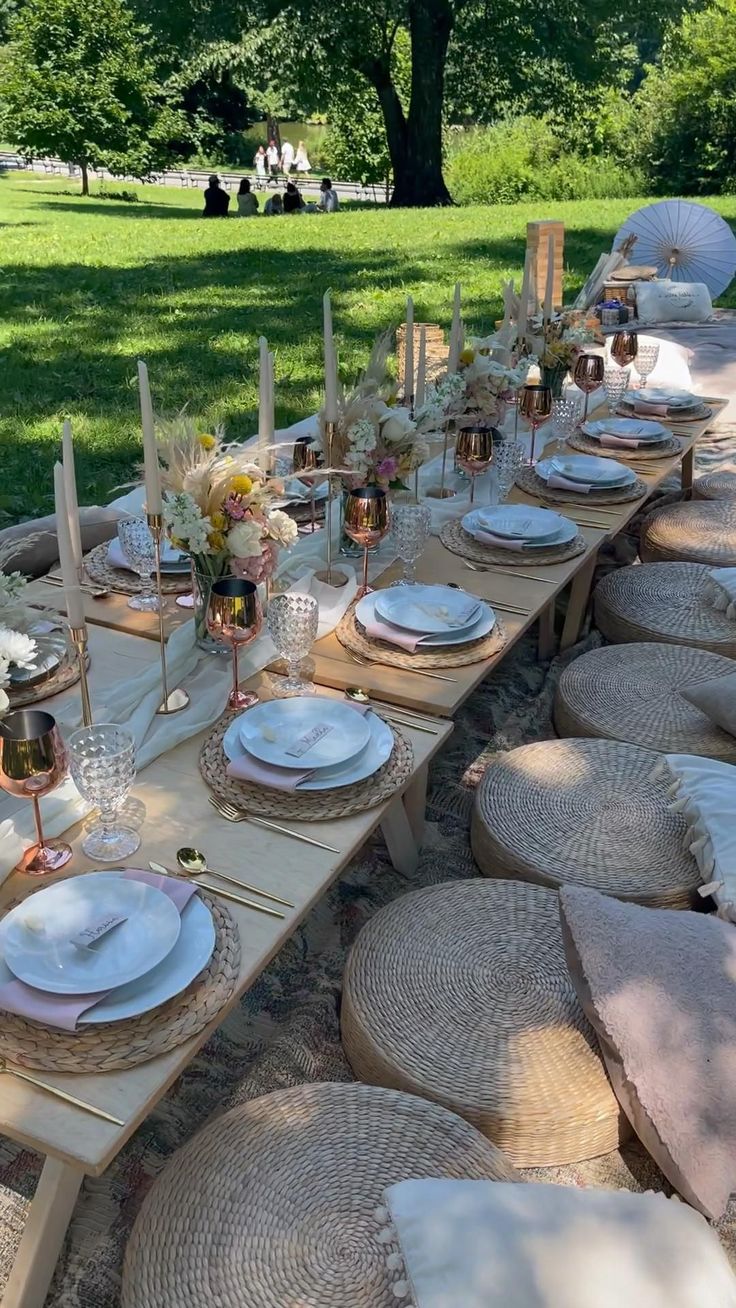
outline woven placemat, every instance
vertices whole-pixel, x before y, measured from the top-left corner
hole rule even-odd
[[[84,567],[90,579],[94,582],[111,590],[128,595],[139,594],[141,587],[140,578],[132,572],[112,566],[108,560],[108,543],[102,543],[84,557]],[[191,591],[192,586],[191,573],[188,571],[176,574],[162,573],[162,593],[167,594],[181,594]]]
[[[586,541],[580,533],[567,543],[549,548],[538,548],[518,551],[488,546],[478,541],[464,529],[459,518],[446,522],[440,532],[440,540],[445,547],[452,552],[475,562],[513,567],[544,566],[566,561],[584,552],[587,547]]]
[[[652,562],[617,568],[600,581],[594,593],[595,623],[608,642],[614,643],[654,641],[693,646],[736,659],[736,622],[714,606],[709,584],[711,569],[706,565],[689,562]]]
[[[200,890],[200,897],[212,913],[216,935],[215,948],[209,964],[182,993],[149,1012],[123,1021],[81,1027],[77,1032],[63,1032],[3,1011],[0,1027],[0,1055],[21,1066],[41,1070],[64,1072],[105,1072],[135,1066],[167,1052],[193,1037],[213,1020],[231,996],[237,984],[240,962],[240,940],[237,926],[224,905]]]
[[[660,418],[654,417],[654,419],[669,424],[678,426],[690,423],[699,423],[713,415],[713,410],[709,405],[704,403],[694,411],[678,414],[676,410],[668,413],[666,417]],[[616,407],[616,414],[625,417],[640,417],[645,416],[636,414],[635,406],[622,402]]]
[[[389,665],[412,670],[448,668],[465,666],[491,658],[505,647],[507,639],[506,631],[498,615],[493,629],[488,635],[463,645],[442,648],[438,647],[413,653],[400,649],[388,642],[369,638],[363,624],[355,617],[355,606],[351,605],[336,627],[335,634],[343,646],[357,655]]]
[[[677,455],[682,451],[684,442],[674,434],[655,444],[644,443],[636,447],[607,448],[598,441],[582,432],[575,432],[567,438],[567,444],[576,450],[601,457],[613,459],[625,463],[627,459],[636,460],[652,461]]]
[[[80,672],[76,654],[71,652],[69,656],[63,659],[57,668],[47,678],[33,685],[14,688],[8,687],[6,691],[9,701],[9,708],[12,710],[41,702],[59,693],[80,681]],[[89,669],[90,657],[86,655],[86,665]]]
[[[602,490],[578,493],[561,488],[551,487],[536,472],[533,468],[523,467],[517,474],[515,483],[518,488],[531,495],[551,503],[572,503],[580,505],[630,502],[646,495],[649,489],[644,481],[638,478],[630,485]]]
[[[223,748],[224,735],[236,714],[226,713],[217,723],[203,744],[199,758],[199,768],[205,782],[216,796],[254,815],[268,818],[316,821],[337,819],[367,810],[389,799],[405,784],[413,770],[414,758],[411,744],[395,725],[388,723],[394,737],[394,748],[388,761],[369,778],[334,790],[290,793],[231,778],[227,774],[228,760]]]

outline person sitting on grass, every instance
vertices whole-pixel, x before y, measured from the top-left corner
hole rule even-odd
[[[288,214],[301,212],[304,206],[304,202],[301,195],[298,190],[297,186],[292,182],[288,182],[283,199],[283,212]]]
[[[333,189],[331,179],[326,177],[321,181],[320,192],[320,209],[328,213],[337,212],[339,205],[337,192]]]
[[[227,217],[230,200],[229,194],[221,186],[219,177],[211,174],[208,186],[204,192],[205,207],[203,213],[203,217]]]
[[[249,178],[243,178],[240,183],[237,197],[238,215],[242,217],[255,216],[258,212],[259,205],[257,196],[252,192]]]
[[[270,196],[264,207],[264,216],[274,216],[281,215],[284,213],[282,198],[279,192]]]

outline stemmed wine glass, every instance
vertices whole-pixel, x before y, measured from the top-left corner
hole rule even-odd
[[[473,504],[476,477],[486,471],[493,461],[493,438],[500,439],[500,433],[494,428],[467,428],[459,431],[456,441],[455,459],[459,467],[471,477],[470,497],[469,504]]]
[[[394,507],[391,517],[391,536],[396,547],[397,553],[403,564],[403,577],[391,584],[394,586],[414,584],[417,561],[421,554],[429,536],[431,527],[431,513],[428,507],[420,504],[404,504]]]
[[[532,432],[531,446],[528,466],[533,467],[535,463],[535,446],[538,427],[550,417],[552,410],[552,393],[550,387],[539,384],[526,384],[521,388],[520,405],[520,413],[529,424]]]
[[[658,342],[640,342],[634,361],[635,367],[640,379],[640,388],[645,389],[649,377],[656,367],[659,357],[660,347]]]
[[[69,742],[71,776],[81,796],[100,809],[100,823],[92,828],[82,843],[82,849],[90,858],[113,862],[132,854],[140,846],[140,837],[135,830],[116,821],[116,815],[128,796],[135,778],[135,739],[129,731],[115,724],[101,724],[82,728],[71,735]]]
[[[309,530],[313,534],[317,529],[315,516],[315,496],[317,481],[315,473],[322,463],[322,454],[313,444],[311,436],[300,436],[294,444],[292,457],[293,471],[297,476],[310,490],[310,498],[311,520]]]
[[[253,642],[262,629],[263,617],[257,585],[251,581],[232,577],[215,580],[211,585],[206,618],[208,632],[213,639],[230,645],[232,650],[233,670],[233,685],[228,697],[227,707],[232,710],[246,709],[257,702],[259,697],[255,691],[242,691],[239,687],[238,658],[240,648]]]
[[[19,865],[20,870],[33,875],[42,875],[54,872],[66,864],[72,856],[71,847],[65,841],[44,838],[39,803],[40,798],[54,790],[68,773],[67,751],[53,715],[37,710],[19,710],[8,714],[0,722],[0,787],[9,794],[32,800],[38,842],[26,850]]]
[[[585,396],[583,413],[580,425],[583,426],[587,420],[590,394],[599,388],[604,378],[605,366],[604,359],[598,355],[587,353],[581,353],[576,360],[573,372],[573,379],[575,383]],[[614,339],[614,343],[619,336],[632,335],[628,333],[618,333]]]
[[[389,527],[389,512],[387,494],[382,488],[372,485],[352,490],[347,497],[344,515],[344,532],[364,549],[362,586],[358,590],[356,598],[361,598],[371,590],[368,584],[368,550],[378,544],[385,536]]]
[[[638,350],[638,338],[636,333],[626,330],[615,332],[612,338],[610,348],[611,358],[623,368],[633,362]]]
[[[269,604],[267,616],[267,625],[270,636],[279,653],[287,661],[287,675],[285,679],[279,678],[273,692],[280,697],[314,693],[314,685],[300,678],[300,662],[309,652],[317,637],[319,616],[319,606],[315,597],[309,595],[281,594],[272,598]]]
[[[155,593],[152,578],[156,565],[154,538],[144,518],[130,518],[121,520],[118,524],[118,536],[123,553],[128,562],[140,578],[140,594],[130,596],[127,606],[136,611],[157,612],[159,608],[158,598]]]

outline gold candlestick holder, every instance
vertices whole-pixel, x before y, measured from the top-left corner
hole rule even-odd
[[[166,643],[164,623],[164,600],[162,590],[161,567],[161,551],[163,532],[163,514],[147,513],[147,523],[153,537],[155,550],[156,585],[157,591],[162,690],[162,702],[156,711],[156,715],[171,715],[184,709],[190,704],[190,697],[184,689],[179,686],[169,693],[166,660]]]
[[[327,496],[325,512],[326,556],[326,568],[316,573],[317,578],[331,586],[341,587],[345,585],[348,577],[342,572],[337,572],[333,567],[333,516],[334,482],[332,469],[333,455],[333,445],[336,428],[336,423],[332,421],[325,421],[324,427],[325,433],[325,451],[327,467]]]
[[[80,676],[80,692],[82,711],[82,720],[85,727],[93,726],[93,721],[87,674],[87,657],[88,633],[86,625],[78,627],[70,627],[70,636],[76,650]]]

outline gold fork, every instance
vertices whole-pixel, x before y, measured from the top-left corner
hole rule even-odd
[[[61,1100],[113,1124],[121,1127],[125,1125],[124,1121],[91,1104],[72,1095],[34,1076],[23,1070],[8,1066],[5,1059],[0,1058],[0,1072],[27,1082]]]
[[[247,821],[308,844],[339,855],[342,851],[332,846],[270,821],[256,817],[235,806],[227,801],[220,800],[218,796],[210,795],[209,801],[222,817],[231,822]]]
[[[457,678],[445,676],[435,672],[418,668],[403,668],[402,666],[401,671],[408,671],[416,675],[453,684],[457,684]],[[396,665],[388,664],[378,658],[370,658],[359,656],[346,648],[345,650],[350,660],[359,665],[364,667],[373,665],[394,667]]]

